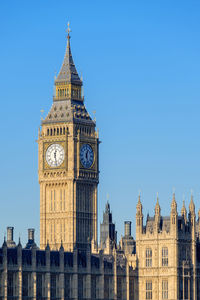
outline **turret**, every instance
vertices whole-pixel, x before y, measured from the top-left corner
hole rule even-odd
[[[183,199],[183,203],[181,211],[181,215],[183,218],[186,225],[187,222],[187,211],[185,206],[185,202]]]
[[[177,232],[178,226],[177,227],[178,221],[177,205],[175,198],[175,193],[173,193],[173,196],[171,204],[170,222],[170,226],[171,232],[174,232],[177,236]]]
[[[191,215],[195,215],[195,207],[193,199],[193,195],[191,193],[191,198],[189,206],[189,212]]]
[[[189,206],[189,221],[191,229],[191,232],[194,240],[195,237],[196,223],[195,207],[193,199],[193,195],[191,193],[191,198]]]
[[[107,252],[109,252],[113,245],[117,243],[117,233],[115,230],[115,225],[112,220],[112,214],[110,210],[110,205],[107,201],[106,205],[105,210],[103,214],[103,221],[100,225],[100,243],[101,249],[106,249],[107,247]]]
[[[154,222],[155,226],[155,231],[158,232],[160,227],[160,223],[161,211],[161,207],[160,209],[158,194],[157,195],[157,201],[155,207],[155,224]]]
[[[136,239],[138,239],[139,235],[142,234],[143,228],[143,220],[142,205],[140,197],[140,194],[138,197],[138,202],[136,208]]]
[[[189,206],[189,220],[190,230],[191,234],[192,242],[191,248],[192,258],[193,274],[194,278],[196,277],[196,222],[195,207],[193,199],[193,195],[191,193],[191,198]],[[193,286],[192,286],[194,298],[194,299],[198,298],[196,296],[196,292],[197,292],[196,288],[195,279],[193,282]]]
[[[135,242],[132,236],[131,235],[131,221],[125,221],[124,224],[124,236],[121,238],[120,243],[121,248],[125,253],[130,254],[134,253],[135,251]]]

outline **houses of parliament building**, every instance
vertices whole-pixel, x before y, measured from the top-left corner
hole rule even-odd
[[[103,220],[100,226],[100,240],[98,244],[97,229],[97,192],[99,180],[99,140],[98,133],[95,128],[96,124],[87,111],[82,91],[82,81],[79,76],[72,58],[70,42],[70,31],[68,27],[67,43],[64,60],[59,73],[55,79],[55,91],[51,108],[45,119],[42,121],[38,137],[38,158],[39,164],[38,171],[40,190],[40,247],[34,241],[34,229],[28,229],[28,241],[24,248],[19,241],[16,245],[13,237],[14,233],[13,227],[7,227],[7,235],[0,250],[0,300],[79,300],[83,299],[128,300],[154,300],[169,299],[200,300],[200,210],[196,216],[194,201],[191,195],[188,214],[184,202],[179,216],[174,193],[172,196],[170,216],[162,216],[158,198],[155,207],[154,217],[147,216],[146,221],[143,220],[143,210],[140,195],[138,199],[135,219],[136,225],[136,237],[131,236],[131,221],[124,222],[124,235],[117,244],[117,236],[109,203],[107,203],[103,215]]]

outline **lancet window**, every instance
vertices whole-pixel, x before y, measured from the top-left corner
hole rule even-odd
[[[152,267],[152,249],[151,248],[147,248],[146,251],[146,267]]]

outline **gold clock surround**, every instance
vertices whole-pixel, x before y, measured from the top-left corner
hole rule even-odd
[[[54,170],[59,169],[65,169],[66,167],[66,143],[63,141],[53,141],[49,142],[44,142],[44,150],[43,155],[44,159],[43,160],[44,166],[44,170],[48,170],[50,169]],[[64,159],[61,165],[60,165],[56,167],[54,167],[50,166],[46,160],[46,153],[48,148],[52,145],[54,144],[58,144],[62,146],[64,150]]]

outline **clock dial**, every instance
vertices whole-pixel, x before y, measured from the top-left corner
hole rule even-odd
[[[94,159],[94,153],[92,147],[88,144],[83,144],[80,150],[80,156],[81,164],[86,168],[90,168],[92,166]]]
[[[47,148],[46,155],[46,160],[49,165],[49,166],[53,167],[57,167],[61,165],[63,163],[64,159],[64,148],[59,144],[52,144]]]

